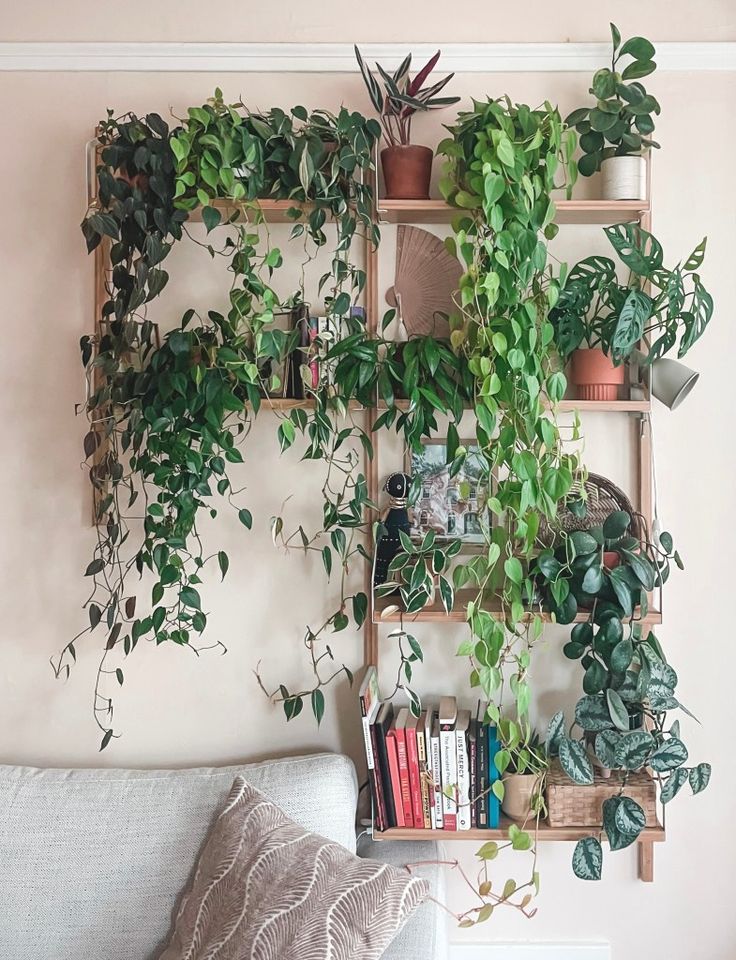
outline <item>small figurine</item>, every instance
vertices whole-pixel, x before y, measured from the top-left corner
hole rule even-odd
[[[373,586],[375,587],[389,580],[389,565],[401,548],[399,532],[410,533],[410,524],[408,512],[408,498],[413,478],[405,473],[392,473],[387,479],[383,488],[389,495],[389,505],[383,512],[380,518],[386,532],[378,539],[375,550],[373,578]]]

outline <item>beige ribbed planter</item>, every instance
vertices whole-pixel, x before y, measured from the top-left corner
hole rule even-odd
[[[623,156],[607,158],[601,165],[602,179],[602,194],[604,200],[645,200],[647,191],[646,174],[646,159],[641,156]]]

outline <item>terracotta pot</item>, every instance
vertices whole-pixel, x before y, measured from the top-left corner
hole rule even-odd
[[[614,366],[612,359],[599,348],[579,349],[572,354],[570,366],[570,380],[576,387],[577,400],[610,401],[618,399],[618,389],[624,382],[624,366]]]
[[[426,146],[416,145],[401,145],[384,148],[381,152],[381,158],[387,199],[429,199],[429,192],[433,155],[432,150]]]
[[[504,813],[513,820],[524,821],[534,816],[531,806],[532,799],[538,789],[539,776],[535,774],[510,774],[503,777],[504,789],[504,797],[502,807]]]

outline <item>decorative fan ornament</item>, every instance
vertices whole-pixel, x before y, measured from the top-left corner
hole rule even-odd
[[[430,232],[413,226],[399,225],[397,233],[397,245],[395,283],[386,293],[386,301],[398,310],[409,335],[430,335],[440,338],[448,338],[450,332],[447,317],[455,308],[451,295],[458,289],[462,268],[458,260],[448,252],[442,240]]]

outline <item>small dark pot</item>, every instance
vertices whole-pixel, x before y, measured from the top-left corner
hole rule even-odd
[[[429,190],[433,157],[433,151],[426,146],[416,145],[401,145],[384,148],[381,152],[381,158],[387,199],[429,199]]]

